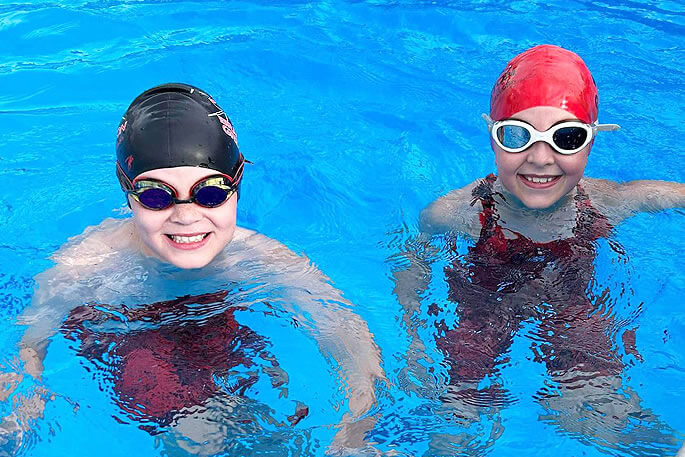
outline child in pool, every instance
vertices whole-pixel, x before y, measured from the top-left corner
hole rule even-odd
[[[110,349],[119,361],[113,387],[125,412],[163,426],[174,423],[187,441],[208,442],[205,431],[185,425],[187,412],[207,405],[226,388],[214,382],[237,365],[251,366],[250,357],[258,356],[273,363],[267,370],[274,386],[281,388],[288,378],[266,350],[264,339],[234,319],[234,313],[250,304],[236,304],[225,289],[227,284],[256,283],[286,295],[282,305],[298,324],[312,331],[322,351],[336,360],[348,384],[349,410],[355,419],[367,412],[375,401],[374,382],[383,377],[378,350],[365,322],[350,310],[349,304],[318,269],[277,241],[236,225],[236,211],[244,163],[230,119],[208,94],[187,84],[165,84],[145,91],[132,102],[120,124],[117,135],[117,175],[134,217],[104,221],[69,242],[54,255],[55,266],[36,277],[37,287],[32,306],[22,316],[28,328],[19,346],[25,372],[39,380],[49,336],[60,330],[70,339],[80,343],[79,354],[101,362]],[[159,282],[158,298],[149,293],[160,277],[184,282],[181,296],[163,297],[167,284]],[[203,319],[175,325],[170,318],[203,308],[212,311]],[[13,420],[21,426],[43,410],[41,400],[29,401],[34,411],[18,411]],[[6,400],[22,376],[5,374],[0,400]],[[223,397],[242,394],[255,380],[249,375]],[[294,425],[308,413],[306,407],[300,404],[287,421]],[[339,444],[346,445],[344,425],[339,434]],[[134,297],[147,297],[149,305],[141,305]],[[152,329],[133,331],[147,322]],[[132,330],[122,335],[121,328]]]
[[[539,342],[535,344],[535,360],[545,363],[559,390],[540,393],[543,403],[555,411],[573,410],[572,402],[582,397],[601,410],[601,400],[610,398],[614,406],[625,403],[620,395],[603,391],[598,385],[617,379],[624,365],[610,337],[614,317],[596,311],[603,305],[602,297],[588,296],[587,289],[594,275],[595,241],[610,234],[612,227],[638,211],[656,211],[685,205],[685,184],[660,181],[636,181],[620,183],[583,176],[595,135],[600,131],[617,130],[619,126],[598,124],[598,95],[594,80],[582,59],[571,51],[545,44],[525,51],[509,62],[492,89],[490,115],[485,115],[498,173],[441,196],[420,214],[420,232],[429,236],[446,233],[462,234],[476,242],[445,270],[450,305],[432,307],[428,313],[436,317],[436,347],[445,355],[450,379],[444,401],[464,405],[507,404],[509,396],[495,385],[482,390],[477,386],[486,376],[495,375],[522,322],[532,318],[539,322]],[[426,248],[407,254],[412,266],[396,273],[396,294],[409,317],[416,311],[420,301],[416,291],[425,290],[429,281]],[[622,333],[626,352],[635,354],[633,332]],[[458,316],[457,324],[446,324],[440,312]],[[583,421],[569,420],[565,428],[580,427]],[[627,412],[636,410],[635,402],[624,406]],[[611,419],[624,415],[617,413],[606,415]]]

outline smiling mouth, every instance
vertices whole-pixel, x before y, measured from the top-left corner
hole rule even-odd
[[[202,242],[210,233],[203,233],[205,234],[187,235],[179,235],[165,234],[169,239],[175,243],[180,244],[190,244]]]
[[[541,189],[542,188],[547,188],[553,186],[561,177],[561,175],[541,175],[523,174],[519,174],[521,181],[528,187]]]

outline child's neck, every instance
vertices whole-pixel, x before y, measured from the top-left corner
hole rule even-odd
[[[577,212],[575,199],[578,189],[574,188],[551,206],[543,209],[535,209],[526,207],[516,196],[511,193],[497,180],[493,186],[495,206],[499,218],[498,222],[501,227],[525,236],[533,240],[542,242],[571,237],[576,224]]]

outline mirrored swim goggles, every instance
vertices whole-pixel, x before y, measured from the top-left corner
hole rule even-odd
[[[179,199],[177,190],[172,186],[162,181],[150,178],[134,179],[129,188],[124,190],[127,195],[131,195],[140,205],[149,210],[158,211],[166,209],[176,204],[194,203],[206,208],[214,208],[224,204],[237,190],[242,175],[243,165],[242,163],[234,178],[220,173],[203,178],[194,184],[190,190],[190,198],[185,200]]]
[[[520,153],[538,141],[542,141],[548,144],[557,152],[564,155],[575,154],[587,146],[592,140],[598,131],[608,131],[619,130],[620,126],[616,124],[599,124],[595,122],[590,125],[577,120],[560,122],[542,133],[529,124],[520,120],[510,119],[494,121],[486,114],[482,114],[483,119],[487,122],[491,135],[497,146],[509,153]]]

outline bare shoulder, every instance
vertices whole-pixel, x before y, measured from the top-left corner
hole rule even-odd
[[[298,254],[281,242],[258,232],[240,227],[236,227],[236,231],[233,239],[231,243],[237,249],[248,253],[256,259],[258,258],[270,263],[275,267],[280,266],[298,264],[309,264],[309,259],[303,254]]]
[[[117,219],[109,218],[95,226],[91,226],[87,228],[80,234],[69,239],[51,258],[59,265],[70,266],[93,266],[101,263],[108,257],[122,250],[133,246],[134,242],[132,221],[128,219]]]
[[[588,194],[594,205],[605,206],[611,206],[615,205],[621,194],[620,184],[611,180],[585,177],[579,183],[583,190]]]
[[[107,219],[97,225],[86,228],[82,233],[71,238],[51,257],[55,265],[37,274],[34,278],[36,286],[32,299],[32,304],[23,311],[21,321],[30,327],[21,341],[31,346],[53,332],[59,325],[60,320],[71,308],[76,303],[73,299],[84,285],[80,280],[91,276],[109,264],[108,260],[120,250],[132,245],[132,224],[130,219]]]
[[[318,292],[333,296],[339,296],[340,292],[331,287],[331,280],[303,253],[297,253],[280,241],[255,231],[237,227],[231,245],[233,250],[231,256],[240,263],[240,258],[248,262],[261,264],[268,271],[276,274],[272,280],[292,286],[293,291],[302,288],[310,293]]]
[[[656,180],[637,180],[625,182],[619,182],[603,179],[585,178],[580,182],[595,206],[615,224],[639,212],[655,212],[670,208],[681,208],[685,206],[685,185],[681,183]]]
[[[242,247],[259,253],[264,255],[279,256],[295,256],[297,255],[284,244],[277,240],[255,231],[241,227],[236,227],[233,239],[231,242],[237,245],[242,245]]]
[[[236,226],[234,234],[234,239],[237,240],[243,240],[248,238],[254,235],[259,235],[259,233],[253,230],[238,226]]]
[[[476,234],[478,209],[472,205],[473,195],[472,197],[473,189],[479,184],[480,180],[476,180],[468,185],[458,189],[453,190],[429,204],[420,214],[420,230],[425,233],[432,234],[451,232],[459,232],[471,235]]]

